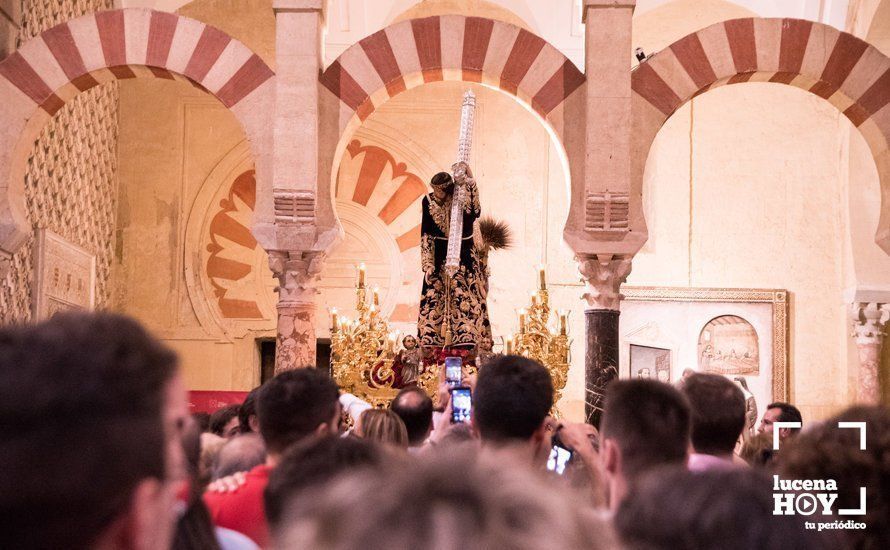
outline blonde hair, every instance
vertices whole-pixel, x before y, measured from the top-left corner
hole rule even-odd
[[[386,409],[369,409],[360,414],[358,435],[366,439],[402,448],[407,450],[409,443],[407,429],[403,421],[393,411]]]

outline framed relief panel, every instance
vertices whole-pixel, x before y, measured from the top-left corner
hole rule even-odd
[[[780,289],[727,289],[707,288],[625,287],[621,290],[625,297],[621,305],[620,328],[620,373],[622,377],[648,377],[674,382],[691,372],[704,372],[723,375],[739,384],[747,396],[753,395],[761,414],[769,402],[788,399],[788,292]]]
[[[33,311],[33,320],[38,321],[48,319],[57,312],[76,309],[87,310],[93,309],[95,301],[96,264],[94,255],[47,229],[38,229],[36,237],[34,268],[34,286],[32,295]]]

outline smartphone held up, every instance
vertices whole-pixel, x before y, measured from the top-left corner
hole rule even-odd
[[[472,397],[470,387],[460,386],[450,389],[452,413],[452,423],[466,423],[470,422],[472,407]]]

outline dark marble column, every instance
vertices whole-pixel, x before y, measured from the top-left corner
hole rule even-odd
[[[585,420],[594,426],[599,427],[603,409],[604,393],[606,385],[618,376],[619,346],[619,311],[607,309],[589,309],[585,311],[586,327],[585,368]]]

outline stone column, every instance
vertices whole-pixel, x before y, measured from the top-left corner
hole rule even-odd
[[[599,427],[603,407],[604,391],[608,383],[618,377],[619,339],[619,329],[620,285],[625,281],[631,270],[631,256],[596,255],[586,256],[578,255],[579,270],[586,283],[586,290],[583,296],[589,307],[585,311],[586,330],[585,367],[585,421]]]
[[[276,374],[290,369],[315,366],[316,356],[316,342],[315,323],[317,283],[322,266],[323,255],[315,252],[290,252],[274,251],[269,253],[269,265],[274,275],[279,281],[279,285],[276,289],[279,295],[275,369]]]
[[[878,404],[881,399],[880,385],[878,376],[885,326],[890,316],[890,304],[883,304],[872,302],[855,302],[852,307],[853,327],[853,335],[857,345],[860,363],[859,376],[859,384],[857,390],[857,401],[869,404]]]
[[[258,197],[258,201],[271,201],[274,215],[274,235],[267,238],[271,270],[279,282],[276,365],[275,372],[315,365],[316,351],[315,316],[318,277],[324,256],[317,248],[318,235],[316,202],[318,175],[319,117],[318,75],[322,66],[321,47],[324,2],[320,0],[272,0],[276,21],[276,95],[272,153],[272,197]]]

